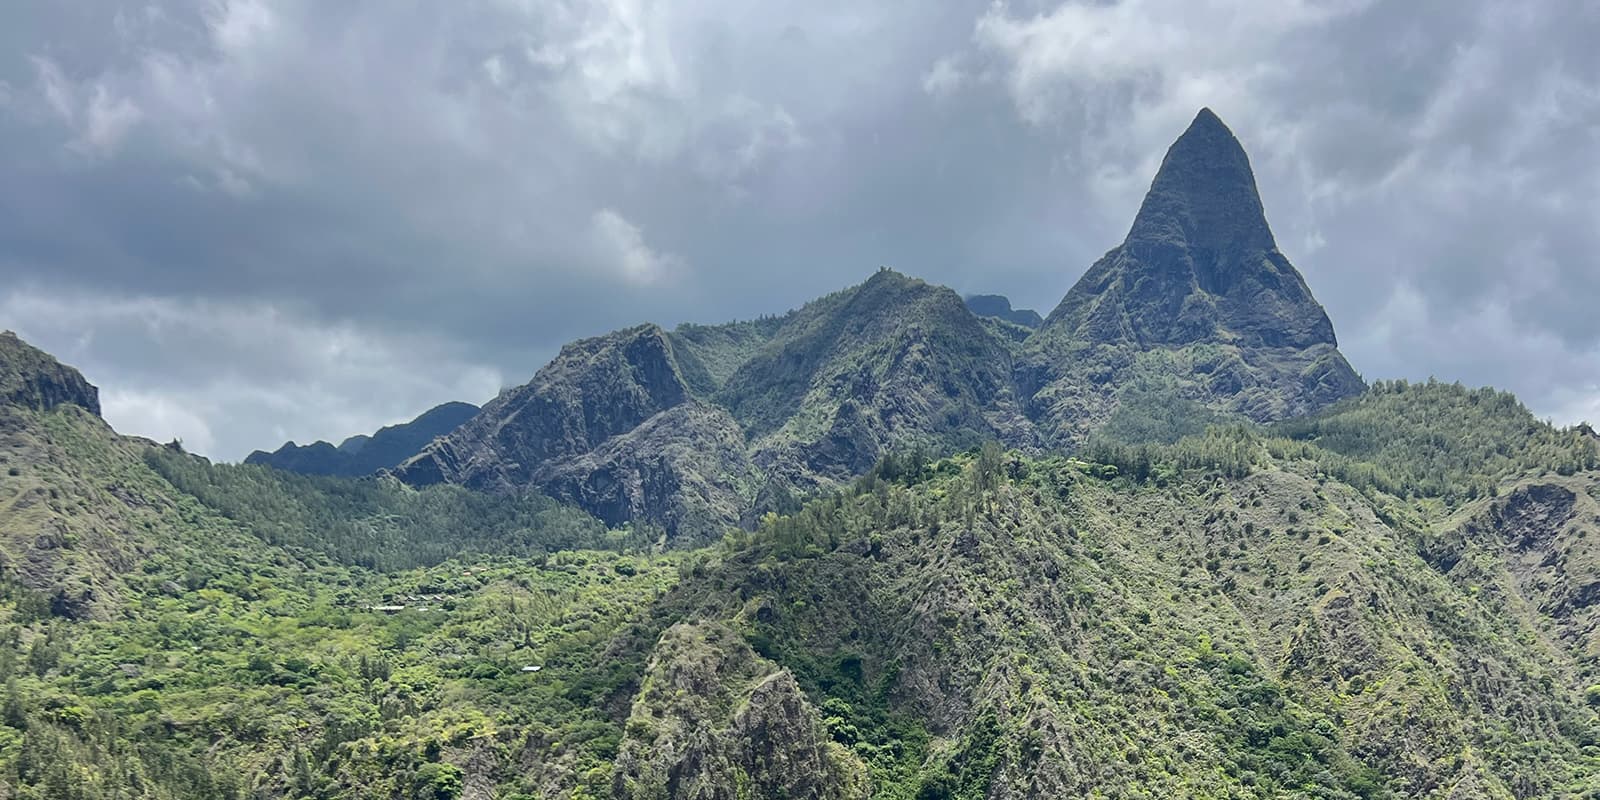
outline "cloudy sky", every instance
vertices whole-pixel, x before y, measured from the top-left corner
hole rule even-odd
[[[1543,417],[1600,420],[1600,25],[1600,3],[1388,0],[921,2],[690,0],[351,0],[18,0],[0,6],[0,323],[73,364],[101,387],[106,416],[123,432],[183,440],[194,450],[229,460],[288,439],[338,438],[404,419],[447,398],[480,402],[529,377],[564,341],[637,322],[720,321],[782,311],[889,266],[967,292],[1000,292],[1047,312],[1094,259],[1121,240],[1165,148],[1203,105],[1213,107],[1249,149],[1278,241],[1331,313],[1347,356],[1366,377],[1438,377],[1512,389]]]

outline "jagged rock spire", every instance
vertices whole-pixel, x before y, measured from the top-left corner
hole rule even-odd
[[[1244,254],[1276,250],[1276,245],[1266,219],[1247,155],[1236,137],[1210,109],[1202,109],[1188,128],[1169,149],[1125,241],[1125,246],[1154,247],[1180,243],[1196,254]]]
[[[1247,345],[1304,347],[1336,343],[1331,323],[1298,272],[1279,251],[1267,223],[1247,155],[1230,130],[1208,109],[1202,109],[1190,126],[1169,149],[1124,243],[1095,263],[1050,316],[1046,325],[1098,343],[1124,341],[1141,345],[1180,344],[1211,340]]]

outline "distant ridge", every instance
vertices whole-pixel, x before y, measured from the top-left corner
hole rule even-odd
[[[245,463],[262,465],[305,474],[355,476],[367,475],[394,467],[419,451],[432,440],[453,430],[477,413],[479,407],[463,402],[448,402],[430,409],[409,422],[385,427],[371,435],[358,435],[347,438],[338,447],[323,440],[304,446],[289,441],[273,452],[255,451],[245,458]]]
[[[1030,329],[1037,329],[1043,322],[1043,318],[1033,309],[1014,309],[1009,299],[1002,295],[970,295],[965,298],[966,305],[973,313],[983,317],[997,318]]]

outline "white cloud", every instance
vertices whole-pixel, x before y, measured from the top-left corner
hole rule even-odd
[[[927,94],[937,97],[943,97],[954,93],[969,81],[969,77],[962,67],[958,56],[946,56],[937,60],[923,75],[922,88]]]
[[[684,265],[677,256],[655,252],[646,244],[641,230],[613,209],[607,208],[595,212],[591,219],[591,233],[599,264],[605,269],[622,278],[631,285],[644,286],[658,283],[674,275]]]
[[[1474,385],[1506,384],[1498,378],[1505,363],[1522,365],[1515,387],[1522,399],[1539,416],[1565,426],[1584,421],[1600,421],[1600,384],[1583,376],[1600,375],[1600,346],[1579,347],[1516,320],[1505,300],[1491,301],[1449,316],[1434,315],[1423,291],[1402,283],[1375,316],[1375,323],[1341,339],[1342,348],[1361,352],[1369,358],[1364,368],[1368,377],[1434,378]]]
[[[70,136],[64,147],[89,156],[106,157],[114,154],[130,131],[143,118],[143,113],[131,98],[117,93],[104,82],[96,80],[76,83],[66,77],[59,66],[50,59],[36,57],[32,60],[36,71],[39,92],[48,107],[68,129]]]
[[[1586,423],[1592,426],[1600,425],[1600,383],[1591,383],[1578,387],[1561,387],[1555,390],[1546,410],[1547,416],[1559,425],[1575,425],[1581,423]]]
[[[163,393],[134,391],[112,388],[101,392],[102,415],[119,432],[139,434],[162,442],[181,441],[187,450],[203,454],[216,453],[216,441],[209,424],[201,416],[177,398]]]
[[[80,144],[94,153],[106,154],[114,151],[129,131],[143,116],[139,108],[127,97],[113,97],[103,85],[97,85],[85,109]]]

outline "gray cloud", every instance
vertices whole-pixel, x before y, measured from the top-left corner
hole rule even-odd
[[[33,4],[0,10],[0,321],[76,363],[106,389],[108,414],[119,427],[233,458],[283,439],[335,438],[397,420],[445,399],[484,400],[499,384],[524,381],[565,340],[646,319],[711,321],[774,312],[859,280],[882,263],[967,291],[1000,291],[1047,311],[1094,258],[1119,241],[1165,147],[1201,105],[1215,107],[1250,149],[1278,240],[1329,309],[1352,361],[1369,377],[1434,375],[1514,389],[1538,411],[1571,420],[1600,412],[1600,339],[1596,143],[1600,122],[1600,11],[1581,5],[1333,0],[1262,4],[1205,0],[937,4],[607,0],[422,4],[166,0],[107,4]]]

